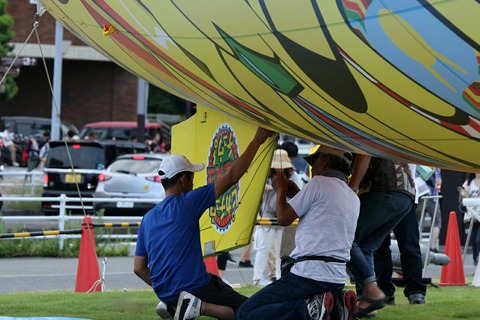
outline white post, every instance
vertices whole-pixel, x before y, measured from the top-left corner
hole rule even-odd
[[[65,194],[61,194],[60,197],[59,219],[59,231],[64,231],[65,220],[66,204],[67,198]],[[65,239],[64,235],[60,235],[59,238],[59,249],[63,251],[64,243],[64,239]]]
[[[107,257],[104,257],[103,261],[103,265],[101,279],[101,292],[105,292],[105,279],[106,271]]]

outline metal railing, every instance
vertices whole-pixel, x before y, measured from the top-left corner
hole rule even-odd
[[[443,196],[441,195],[437,195],[433,196],[424,196],[420,197],[419,202],[423,201],[420,220],[419,221],[419,226],[420,240],[424,241],[423,230],[425,222],[425,213],[428,199],[432,199],[435,203],[434,212],[429,214],[431,218],[430,221],[430,229],[426,240],[428,248],[432,247],[430,243],[433,234],[433,230],[436,219],[437,214],[440,214],[440,210],[439,203]],[[422,276],[425,276],[426,268],[429,262],[430,250],[426,250],[426,255],[423,268]]]
[[[33,196],[34,195],[35,187],[42,187],[43,178],[44,172],[41,170],[35,170],[31,171],[1,171],[0,174],[1,179],[0,180],[0,187],[25,187],[29,188],[29,194]],[[39,176],[42,179],[38,179]],[[10,178],[16,178],[14,179],[8,179]],[[23,179],[17,177],[22,177]]]
[[[59,215],[43,216],[0,216],[0,221],[58,221],[58,231],[65,231],[65,221],[75,220],[79,221],[84,219],[84,215],[68,215],[67,213],[69,209],[78,209],[82,206],[68,205],[69,202],[78,202],[82,201],[83,203],[106,202],[136,202],[144,203],[146,202],[157,203],[161,201],[161,199],[143,199],[121,198],[90,198],[68,197],[63,194],[58,197],[36,197],[4,196],[0,197],[0,201],[6,202],[10,201],[27,202],[33,202],[38,201],[59,202],[59,205],[52,205],[51,207],[55,209],[59,209]],[[140,222],[143,216],[92,216],[93,221],[119,221],[117,220]],[[79,238],[79,235],[59,235],[59,248],[63,250],[64,239],[69,238]],[[137,235],[104,235],[103,238],[113,238],[136,239]],[[92,205],[82,207],[87,210],[93,209]],[[55,236],[35,236],[38,237],[57,237]]]

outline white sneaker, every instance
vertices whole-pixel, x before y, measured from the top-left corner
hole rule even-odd
[[[195,319],[201,315],[201,307],[202,301],[198,298],[191,294],[184,291],[180,293],[174,318],[174,320],[182,320]]]
[[[254,283],[255,286],[263,286],[263,287],[268,285],[272,283],[272,281],[268,279],[263,279],[259,280],[255,280]]]
[[[166,320],[174,320],[168,311],[168,307],[167,304],[161,301],[160,301],[157,306],[155,310],[161,319]]]
[[[327,293],[318,294],[313,297],[307,301],[308,318],[312,320],[326,320],[330,319],[330,316],[333,309],[334,303],[334,295],[330,292],[325,292]]]
[[[338,293],[335,299],[334,310],[335,308],[340,320],[352,320],[356,319],[357,309],[357,298],[356,293],[352,290],[343,290]]]
[[[0,171],[4,171],[4,165],[0,165]]]
[[[17,162],[13,162],[12,165],[16,167],[19,167],[19,163]]]

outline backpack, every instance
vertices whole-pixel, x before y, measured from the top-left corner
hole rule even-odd
[[[32,144],[31,138],[28,138],[26,141],[25,148],[23,149],[22,156],[22,163],[27,163],[29,156],[29,154],[31,150]]]

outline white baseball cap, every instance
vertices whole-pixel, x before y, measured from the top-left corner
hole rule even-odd
[[[169,179],[181,172],[198,172],[202,171],[205,167],[203,163],[192,164],[185,156],[181,155],[172,154],[164,159],[161,164],[158,173],[161,179]]]

